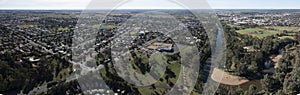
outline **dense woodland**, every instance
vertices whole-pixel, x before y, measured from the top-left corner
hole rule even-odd
[[[247,89],[243,89],[239,86],[231,86],[221,85],[217,93],[223,95],[258,95],[269,94],[282,95],[287,94],[292,95],[300,93],[299,90],[299,73],[300,57],[299,46],[296,46],[300,43],[296,40],[287,38],[288,39],[280,39],[275,35],[266,37],[262,39],[257,38],[247,35],[239,34],[235,31],[239,29],[223,25],[227,39],[227,53],[226,66],[225,70],[232,73],[232,74],[245,77],[251,80],[257,79],[261,79],[261,83],[262,89],[258,89],[254,85],[250,85]],[[283,57],[278,61],[279,67],[274,69],[276,71],[272,74],[267,74],[262,71],[266,68],[264,62],[269,60],[269,56],[274,54],[278,54],[283,53]],[[256,51],[250,52],[250,53],[243,49],[244,46],[253,46]],[[222,93],[227,91],[229,93]]]

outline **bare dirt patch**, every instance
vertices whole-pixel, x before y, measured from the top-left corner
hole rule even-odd
[[[231,75],[227,72],[224,72],[224,71],[217,68],[214,68],[213,72],[211,76],[211,77],[213,80],[222,84],[229,85],[239,85],[243,84],[247,82],[249,82],[249,80],[238,76]],[[223,76],[222,74],[223,72]]]
[[[271,58],[271,59],[275,64],[274,68],[276,68],[280,65],[278,63],[279,59],[283,58],[282,57],[281,53],[280,55],[276,55],[276,56]]]

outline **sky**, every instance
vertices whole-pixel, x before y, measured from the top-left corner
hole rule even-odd
[[[208,4],[209,4],[210,8],[215,9],[300,9],[300,0],[207,0]],[[86,9],[89,4],[90,4],[91,0],[0,0],[0,9]],[[178,4],[171,3],[166,0],[132,0],[128,2],[120,5],[119,9],[182,9],[182,7],[178,6]],[[101,0],[104,1],[110,1],[108,0]]]

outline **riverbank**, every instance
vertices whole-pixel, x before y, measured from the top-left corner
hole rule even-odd
[[[215,67],[212,73],[211,77],[213,80],[222,84],[236,86],[234,85],[239,85],[249,82],[249,80],[238,76],[231,75],[227,72],[224,72],[223,70],[216,68]]]

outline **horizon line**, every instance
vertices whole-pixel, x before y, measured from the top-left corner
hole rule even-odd
[[[300,9],[300,8],[219,8],[215,9],[211,8],[210,10],[296,10]],[[112,10],[110,9],[74,9],[76,8],[72,9],[40,9],[28,8],[24,9],[20,8],[21,9],[15,8],[17,9],[12,8],[8,9],[4,8],[5,9],[0,8],[0,10]],[[173,8],[169,8],[171,9],[165,8],[160,9],[158,8],[153,8],[145,9],[147,8],[143,9],[144,8],[138,9],[133,9],[129,8],[127,9],[112,9],[115,10],[190,10],[188,9],[183,9],[177,8],[179,9]],[[189,9],[192,10],[205,10],[203,9]]]

